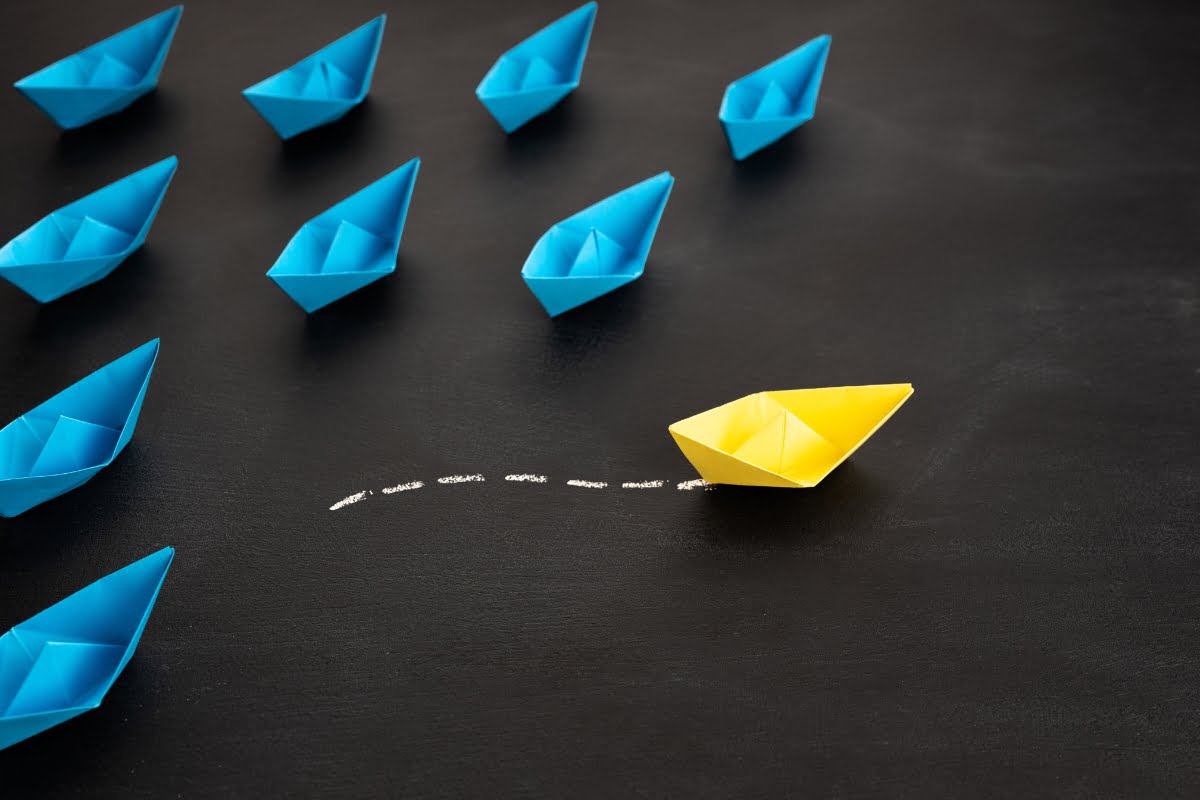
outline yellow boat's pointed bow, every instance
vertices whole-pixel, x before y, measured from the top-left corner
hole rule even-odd
[[[674,423],[668,429],[677,444],[706,482],[779,487],[813,487],[862,445],[914,393],[911,383],[758,392]]]

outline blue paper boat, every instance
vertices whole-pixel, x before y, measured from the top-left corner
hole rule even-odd
[[[822,35],[754,72],[735,81],[727,87],[719,112],[719,116],[735,159],[741,160],[781,138],[813,117],[822,78],[831,42],[831,36]]]
[[[0,431],[0,516],[13,517],[37,505],[80,486],[113,461],[128,443],[133,435],[159,349],[159,340],[155,339],[94,372],[15,420]]]
[[[611,291],[640,277],[674,181],[671,173],[665,172],[615,194],[552,226],[536,243],[522,269],[522,278],[552,317]]]
[[[46,216],[0,248],[0,276],[41,302],[49,302],[106,277],[144,242],[179,162],[173,156],[121,179]]]
[[[0,750],[99,706],[105,696],[134,653],[174,556],[174,549],[168,547],[98,580],[15,627],[0,637]]]
[[[244,90],[243,95],[255,109],[276,131],[285,140],[316,127],[338,120],[367,97],[382,39],[386,18],[384,14],[324,47],[290,67]]]
[[[500,124],[507,133],[511,133],[535,117],[547,111],[578,87],[598,5],[591,2],[559,19],[531,36],[502,55],[485,76],[476,90],[477,97]]]
[[[419,158],[414,158],[399,168],[338,203],[320,215],[306,222],[289,242],[267,275],[309,314],[395,271],[398,250],[420,162]]]
[[[122,110],[155,88],[183,10],[183,6],[176,6],[50,65],[18,81],[14,86],[64,129],[73,129]]]

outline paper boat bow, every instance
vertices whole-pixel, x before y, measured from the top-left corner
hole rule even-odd
[[[48,302],[106,277],[144,242],[177,167],[177,158],[171,157],[119,180],[46,216],[0,249],[0,276],[41,302]]]
[[[39,504],[80,486],[113,461],[128,443],[133,435],[159,349],[159,340],[155,339],[96,371],[15,420],[0,431],[0,516],[13,517]]]
[[[122,110],[155,88],[183,10],[183,6],[176,6],[50,65],[18,81],[14,86],[64,129],[76,128]]]
[[[591,2],[555,21],[503,54],[484,77],[476,91],[477,97],[500,124],[506,132],[511,133],[535,117],[549,110],[578,86],[596,14],[597,3]]]
[[[374,72],[386,21],[386,13],[374,19],[288,68],[244,90],[242,95],[276,131],[281,138],[287,139],[316,127],[338,120],[366,98]]]
[[[523,266],[522,277],[549,314],[555,316],[613,290],[640,277],[674,181],[670,173],[666,172],[623,190],[556,224],[539,239]]]
[[[680,448],[706,482],[779,487],[813,487],[862,445],[914,393],[911,384],[894,384],[759,392],[672,424],[669,431]]]
[[[320,215],[305,223],[288,244],[267,275],[307,312],[312,312],[395,271],[398,250],[420,162],[417,157],[399,168],[335,205]]]
[[[0,750],[99,706],[106,694],[133,655],[145,627],[175,552],[169,547],[106,576],[0,635]]]
[[[781,138],[813,117],[819,90],[832,38],[824,34],[727,86],[719,112],[719,116],[735,159],[741,160]]]

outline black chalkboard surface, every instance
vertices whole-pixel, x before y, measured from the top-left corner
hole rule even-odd
[[[104,281],[45,306],[0,285],[0,418],[10,420],[89,371],[155,336],[163,346],[135,439],[118,461],[81,489],[0,525],[0,629],[6,629],[96,578],[168,544],[178,553],[139,650],[101,708],[0,753],[3,797],[353,797],[1187,796],[1200,780],[1197,482],[1200,106],[1194,101],[1200,13],[1187,2],[649,2],[602,1],[581,88],[556,110],[507,138],[472,95],[498,53],[572,6],[550,2],[200,2],[188,4],[158,90],[120,115],[64,135],[14,91],[0,92],[0,240],[87,191],[173,153],[181,165],[146,246]],[[814,490],[676,489],[695,475],[665,432],[668,423],[756,390],[912,381],[917,395],[857,454]],[[308,318],[263,275],[303,221],[415,155],[423,159],[395,274]],[[530,246],[549,225],[609,193],[666,169],[678,179],[641,281],[550,321],[518,277]],[[370,99],[337,124],[282,144],[238,92],[383,10],[390,18]],[[815,120],[743,164],[731,160],[715,116],[726,83],[822,32],[834,40]],[[164,6],[144,0],[6,3],[0,74],[12,81]],[[503,480],[520,472],[548,476],[545,484]],[[484,482],[437,483],[453,474],[482,474]]]

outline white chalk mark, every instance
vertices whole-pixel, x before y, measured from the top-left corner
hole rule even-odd
[[[476,473],[444,476],[436,479],[438,484],[454,484],[478,482],[485,482],[485,475]],[[510,482],[547,483],[549,478],[545,475],[530,473],[515,473],[504,476],[504,480]],[[359,502],[374,494],[374,490],[365,490],[344,498],[328,508],[331,512]],[[620,486],[624,489],[653,489],[665,487],[669,482],[661,480],[621,482]],[[702,479],[695,479],[677,483],[676,488],[681,491],[700,489],[711,491],[715,489],[717,484],[710,483]],[[380,489],[381,493],[387,495],[419,489],[427,484],[423,481],[418,480]],[[567,485],[578,488],[595,489],[604,489],[610,487],[608,482],[572,479],[565,481]]]
[[[437,479],[438,484],[452,484],[472,482],[483,482],[485,479],[482,474],[473,474],[469,475],[454,475],[442,477]]]
[[[337,502],[328,509],[331,511],[335,511],[352,504],[359,502],[367,497],[367,491],[361,491]]]
[[[400,484],[395,486],[383,488],[382,491],[385,494],[390,494],[418,489],[423,487],[425,484],[421,481],[414,481],[408,483]]]

